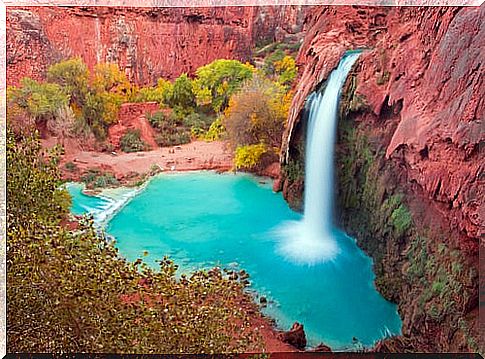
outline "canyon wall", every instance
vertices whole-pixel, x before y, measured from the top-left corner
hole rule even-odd
[[[7,12],[7,80],[9,85],[16,85],[22,77],[27,76],[37,79],[42,78],[49,65],[63,59],[79,56],[92,68],[98,62],[114,62],[125,70],[130,80],[139,84],[155,83],[161,77],[172,79],[183,73],[193,73],[197,68],[218,58],[236,59],[244,61],[250,60],[252,48],[257,44],[284,39],[288,36],[294,40],[300,36],[304,17],[307,7],[299,6],[283,6],[279,7],[225,7],[203,8],[139,8],[117,7],[8,7]]]
[[[484,234],[485,215],[483,211],[485,154],[482,147],[485,141],[483,64],[485,51],[485,6],[472,8],[413,8],[323,7],[312,12],[308,17],[308,29],[297,60],[300,70],[281,155],[282,175],[280,188],[293,207],[300,208],[304,181],[304,156],[305,118],[303,109],[306,97],[324,81],[346,50],[360,48],[364,50],[344,87],[338,136],[336,165],[338,176],[338,221],[374,259],[377,287],[386,298],[398,303],[403,322],[403,336],[378,344],[377,350],[478,351],[478,254],[479,240]]]

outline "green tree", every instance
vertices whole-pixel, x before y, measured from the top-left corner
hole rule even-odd
[[[166,97],[168,97],[167,100],[168,105],[173,108],[176,113],[181,117],[183,117],[193,112],[195,108],[196,104],[196,99],[193,91],[192,82],[188,77],[187,74],[183,74],[175,80],[172,90],[171,90]]]
[[[205,105],[210,104],[213,110],[217,112],[224,110],[227,105],[231,95],[237,91],[245,80],[252,78],[255,68],[248,64],[244,64],[236,60],[231,60],[219,59],[197,69],[196,73],[197,77],[194,81],[194,89],[199,105]]]
[[[275,73],[278,75],[278,82],[285,86],[290,86],[295,78],[296,78],[298,69],[297,69],[295,61],[292,56],[285,56],[282,60],[274,62]]]
[[[119,107],[122,100],[115,94],[114,99],[110,97],[110,94],[106,92],[96,93],[98,92],[89,92],[86,97],[86,102],[82,109],[82,115],[91,130],[98,140],[104,140],[106,136],[107,127],[116,121]],[[115,103],[111,102],[115,99],[117,100]]]
[[[107,128],[112,124],[116,123],[120,106],[130,98],[132,94],[132,87],[124,72],[122,72],[116,64],[112,64],[100,63],[95,68],[94,79],[89,91],[86,96],[85,104],[82,108],[82,116],[91,129],[98,140],[105,140]]]
[[[156,86],[152,87],[143,87],[139,89],[136,93],[134,97],[134,102],[149,102],[153,101],[158,103],[161,105],[167,105],[170,97],[173,90],[173,85],[170,81],[160,78],[158,81]]]
[[[22,79],[20,87],[10,87],[7,92],[7,100],[9,108],[15,111],[15,108],[22,110],[28,116],[34,119],[36,123],[42,122],[46,123],[48,119],[54,117],[59,109],[68,105],[69,101],[69,96],[58,84],[45,83],[41,83],[29,78]]]
[[[50,66],[47,73],[47,80],[52,83],[56,83],[64,88],[66,93],[70,94],[71,102],[75,103],[78,107],[82,107],[85,102],[85,98],[87,94],[88,90],[90,73],[86,65],[81,58],[74,58],[72,59],[66,60]]]

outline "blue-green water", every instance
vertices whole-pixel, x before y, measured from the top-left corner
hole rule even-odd
[[[142,258],[154,266],[156,260],[168,254],[184,271],[215,266],[243,268],[250,274],[251,288],[266,296],[271,303],[262,311],[275,319],[282,329],[287,329],[296,321],[304,324],[309,344],[314,345],[323,342],[335,349],[350,349],[354,337],[368,347],[388,333],[400,334],[401,322],[394,305],[383,299],[373,287],[374,274],[371,269],[371,261],[356,245],[353,239],[334,229],[340,251],[333,261],[317,264],[312,266],[297,264],[284,257],[278,249],[278,237],[274,232],[284,221],[299,220],[302,216],[290,210],[280,194],[272,193],[270,181],[261,184],[259,179],[248,175],[218,174],[210,172],[193,172],[181,174],[164,174],[154,178],[142,192],[133,197],[106,225],[107,232],[115,237],[121,254],[131,260]],[[108,207],[105,199],[89,197],[82,194],[79,186],[68,186],[73,198],[72,212],[79,214]],[[146,250],[149,254],[143,257]]]

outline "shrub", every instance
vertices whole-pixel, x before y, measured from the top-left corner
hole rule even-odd
[[[179,145],[189,143],[191,140],[191,135],[190,131],[185,130],[185,131],[174,132],[174,133],[163,132],[157,135],[155,138],[156,143],[161,147],[165,147]]]
[[[71,171],[69,172],[73,172],[77,170],[78,168],[76,164],[72,162],[67,162],[64,166],[66,170]]]
[[[147,118],[153,127],[157,129],[158,133],[155,137],[157,144],[162,147],[178,145],[188,143],[191,141],[192,133],[191,129],[185,119],[181,119],[174,113],[167,114],[166,112],[158,112]],[[190,118],[194,121],[194,116]]]
[[[98,176],[94,182],[93,185],[94,188],[105,188],[109,186],[115,186],[119,184],[118,180],[115,178],[113,174],[107,173],[106,174]]]
[[[63,196],[58,196],[59,192],[67,193],[59,188],[61,182],[57,162],[58,158],[55,152],[51,151],[44,153],[37,135],[25,136],[23,134],[15,135],[9,126],[7,126],[6,158],[7,172],[7,223],[14,228],[29,226],[33,219],[40,220],[46,218],[53,219],[67,214],[70,206],[63,201],[57,201]]]
[[[209,141],[215,141],[221,139],[226,130],[222,122],[221,118],[218,118],[211,124],[208,130],[204,135],[204,140]]]
[[[382,85],[388,82],[390,78],[390,72],[386,70],[381,74],[380,74],[377,76],[376,81],[377,85]]]
[[[432,290],[434,294],[439,296],[442,293],[445,286],[445,282],[444,282],[439,278],[435,280],[432,285]]]
[[[214,121],[214,117],[209,115],[204,114],[202,113],[195,112],[190,114],[183,119],[183,123],[186,128],[190,128],[191,130],[195,130],[196,132],[200,132],[207,131],[210,127]]]
[[[147,119],[152,127],[156,129],[163,130],[170,129],[170,130],[176,127],[179,121],[173,113],[173,112],[162,111],[158,111],[147,117]]]
[[[100,188],[105,188],[111,186],[116,186],[120,183],[118,181],[112,173],[104,173],[97,169],[90,169],[81,176],[80,180],[85,183],[87,188],[91,189]]]
[[[266,145],[262,144],[258,144],[256,145],[252,145],[240,146],[236,148],[234,163],[236,169],[251,169],[255,167],[260,161],[262,157],[268,150]]]
[[[304,178],[304,174],[305,170],[304,165],[301,161],[296,161],[290,160],[290,162],[283,167],[283,169],[285,176],[290,182],[294,182],[296,181]]]
[[[256,77],[244,85],[240,92],[231,97],[229,105],[225,112],[223,123],[227,131],[229,139],[234,146],[264,143],[271,147],[280,147],[282,136],[291,98],[285,91],[283,87],[266,79]]]
[[[412,223],[412,216],[408,209],[402,204],[399,207],[392,212],[391,217],[392,222],[399,236],[405,233],[410,227]]]
[[[140,137],[140,130],[138,129],[134,130],[130,129],[120,138],[120,147],[123,152],[136,152],[145,150],[147,146]]]

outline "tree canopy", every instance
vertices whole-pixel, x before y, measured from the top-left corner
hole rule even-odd
[[[71,101],[77,104],[77,106],[82,106],[84,103],[86,95],[88,91],[90,73],[85,63],[79,58],[72,58],[74,59],[65,60],[50,66],[47,73],[47,81],[53,83],[57,84],[64,88],[65,92],[71,95]]]
[[[240,87],[245,80],[252,78],[255,68],[249,64],[244,64],[236,60],[229,60],[221,59],[216,60],[209,64],[198,68],[196,72],[196,78],[194,82],[194,88],[199,104],[206,104],[210,103],[214,111],[218,112],[222,110],[227,106],[229,99]]]
[[[29,78],[23,78],[19,87],[10,87],[7,92],[7,99],[9,106],[17,107],[24,111],[29,116],[35,119],[37,122],[42,120],[46,121],[49,117],[54,116],[57,110],[67,105],[69,101],[70,97],[59,84],[47,83],[42,83]]]

